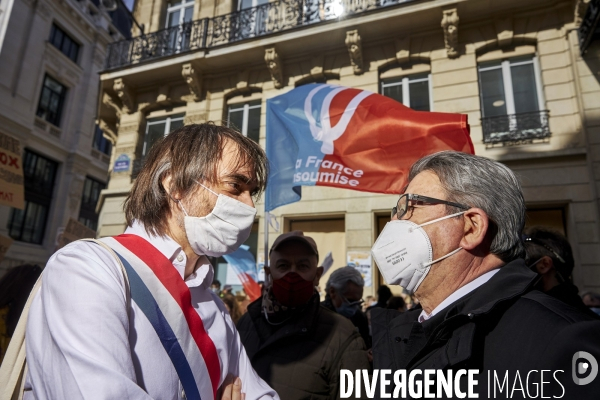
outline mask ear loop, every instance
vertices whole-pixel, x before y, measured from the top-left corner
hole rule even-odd
[[[183,205],[179,199],[176,199],[172,197],[170,193],[168,193],[168,194],[171,199],[172,200],[178,204],[184,213],[185,216],[189,216],[189,215],[183,206]]]
[[[218,197],[220,195],[209,188],[198,181],[196,180],[194,180],[194,182],[201,186],[213,194]]]

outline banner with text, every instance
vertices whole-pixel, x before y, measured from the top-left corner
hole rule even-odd
[[[22,162],[22,152],[19,140],[10,136],[0,132],[0,205],[5,205],[20,209],[24,209],[24,182]]]
[[[401,193],[406,184],[409,167],[423,156],[444,150],[455,150],[474,153],[466,115],[416,111],[409,108],[388,97],[359,89],[323,84],[307,84],[267,101],[266,150],[270,165],[270,174],[265,199],[265,210],[270,211],[280,206],[298,201],[301,197],[301,186],[329,186],[371,192],[393,194]]]

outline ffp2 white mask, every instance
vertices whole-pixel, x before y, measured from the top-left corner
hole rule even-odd
[[[410,294],[414,294],[429,272],[432,264],[436,263],[454,254],[463,248],[461,247],[433,261],[433,251],[430,239],[422,227],[437,222],[463,214],[464,211],[436,219],[419,225],[407,220],[398,220],[388,222],[374,244],[371,251],[380,271],[387,283],[402,286]]]

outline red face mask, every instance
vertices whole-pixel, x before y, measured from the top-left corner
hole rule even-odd
[[[287,307],[297,307],[307,304],[314,292],[314,286],[313,281],[307,281],[295,272],[289,272],[281,278],[273,281],[272,286],[272,292],[275,298],[283,305]]]

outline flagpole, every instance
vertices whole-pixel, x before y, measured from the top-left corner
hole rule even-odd
[[[268,233],[269,220],[268,213],[266,210],[266,206],[265,204],[264,219],[264,263],[263,268],[267,266],[268,266],[268,237],[269,231]]]

